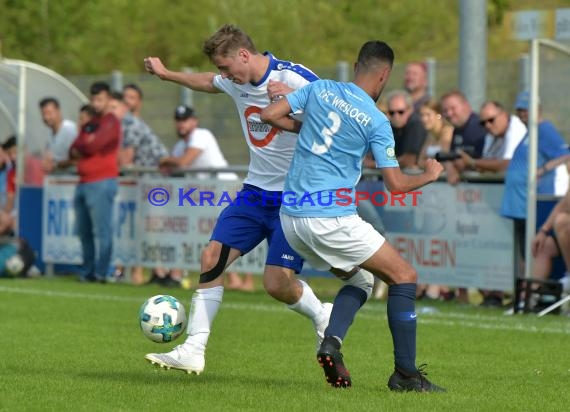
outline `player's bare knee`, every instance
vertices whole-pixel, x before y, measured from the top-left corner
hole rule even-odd
[[[570,215],[565,213],[561,213],[556,216],[553,223],[553,228],[555,233],[557,237],[562,239],[570,237]]]
[[[410,265],[406,269],[401,271],[394,276],[391,277],[395,284],[412,283],[417,283],[417,271]]]
[[[264,278],[264,287],[267,293],[272,297],[280,301],[287,302],[291,301],[291,295],[293,294],[291,286],[286,282],[282,280],[277,281]]]
[[[267,293],[271,296],[277,299],[281,298],[283,294],[283,289],[278,283],[274,282],[268,282],[264,281],[264,287]]]
[[[289,303],[298,300],[302,293],[302,287],[297,280],[292,271],[283,268],[283,269],[267,271],[264,273],[263,282],[264,288],[269,295],[278,300]]]

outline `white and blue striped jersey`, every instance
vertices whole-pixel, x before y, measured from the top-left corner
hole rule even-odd
[[[283,213],[294,216],[315,217],[334,217],[355,214],[354,189],[361,176],[363,157],[371,149],[378,168],[399,167],[395,154],[393,133],[389,121],[366,92],[353,83],[344,83],[328,80],[318,80],[286,96],[293,112],[304,111],[304,119],[294,155],[285,184],[284,199],[281,209]],[[345,203],[347,194],[351,196],[352,201],[346,206],[338,205]],[[339,198],[339,189],[351,190],[342,192],[343,197]],[[290,201],[292,193],[297,201]]]
[[[267,85],[270,80],[276,80],[284,83],[296,90],[317,79],[316,75],[304,66],[287,61],[278,60],[272,54],[265,52],[270,60],[269,66],[265,75],[258,83],[237,84],[219,75],[214,78],[213,85],[233,98],[238,111],[242,126],[244,136],[249,147],[250,160],[247,177],[243,182],[268,191],[282,191],[286,174],[289,168],[297,138],[296,134],[282,131],[260,121],[260,113],[270,102],[267,92]]]

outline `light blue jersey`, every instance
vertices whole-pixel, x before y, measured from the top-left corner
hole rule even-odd
[[[354,83],[341,83],[329,80],[318,80],[286,96],[293,112],[304,111],[304,119],[285,184],[281,209],[285,214],[303,217],[330,217],[351,215],[357,213],[354,198],[355,186],[360,179],[363,159],[366,153],[371,150],[378,168],[399,167],[394,150],[395,143],[390,123],[386,117],[376,106],[371,97]]]

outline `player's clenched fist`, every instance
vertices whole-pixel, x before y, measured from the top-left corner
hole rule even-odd
[[[433,159],[427,159],[425,165],[425,173],[432,176],[432,181],[435,181],[439,177],[443,170],[443,166],[437,160]]]
[[[160,58],[156,57],[145,57],[144,62],[145,68],[149,73],[154,74],[161,78],[163,78],[167,71],[165,67],[161,61]]]

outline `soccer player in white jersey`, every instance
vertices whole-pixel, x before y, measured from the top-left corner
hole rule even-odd
[[[280,201],[285,178],[293,153],[297,135],[282,131],[261,122],[259,115],[262,109],[270,103],[267,87],[270,80],[279,81],[282,88],[297,89],[317,79],[316,75],[303,66],[289,62],[278,60],[269,53],[260,54],[247,34],[232,25],[224,25],[203,44],[203,51],[218,69],[221,74],[176,72],[168,70],[157,57],[145,57],[145,68],[162,79],[175,82],[197,91],[212,93],[225,92],[232,97],[237,107],[250,155],[250,163],[243,190],[236,200],[220,214],[208,245],[202,253],[200,283],[192,298],[186,341],[167,354],[146,354],[146,359],[163,367],[179,369],[199,374],[205,367],[205,351],[212,324],[221,303],[223,294],[223,279],[221,275],[230,264],[240,256],[249,252],[265,238],[269,246],[264,275],[264,287],[272,297],[287,304],[289,308],[311,319],[317,334],[318,345],[322,340],[324,331],[327,325],[332,304],[322,304],[308,285],[294,277],[302,268],[302,259],[288,244],[283,234],[279,218]]]
[[[355,68],[355,81],[350,83],[342,83],[329,80],[318,80],[288,95],[264,109],[261,119],[285,130],[300,131],[295,153],[286,180],[281,211],[281,220],[286,238],[291,246],[316,268],[329,270],[344,282],[336,298],[323,342],[316,355],[330,385],[337,387],[351,386],[350,376],[344,365],[340,347],[356,313],[371,295],[374,274],[389,283],[387,314],[394,345],[395,369],[388,382],[389,389],[397,391],[435,392],[444,390],[429,382],[415,364],[416,348],[416,326],[415,299],[417,272],[370,224],[363,221],[356,213],[355,185],[360,180],[363,157],[371,149],[377,166],[381,170],[386,187],[392,192],[408,192],[436,180],[444,168],[434,159],[427,160],[424,173],[417,175],[402,174],[395,156],[393,136],[389,121],[374,105],[389,78],[394,58],[393,50],[385,43],[371,40],[361,48]],[[299,111],[305,113],[302,125],[288,116]],[[348,205],[345,197],[351,192],[352,200]]]

